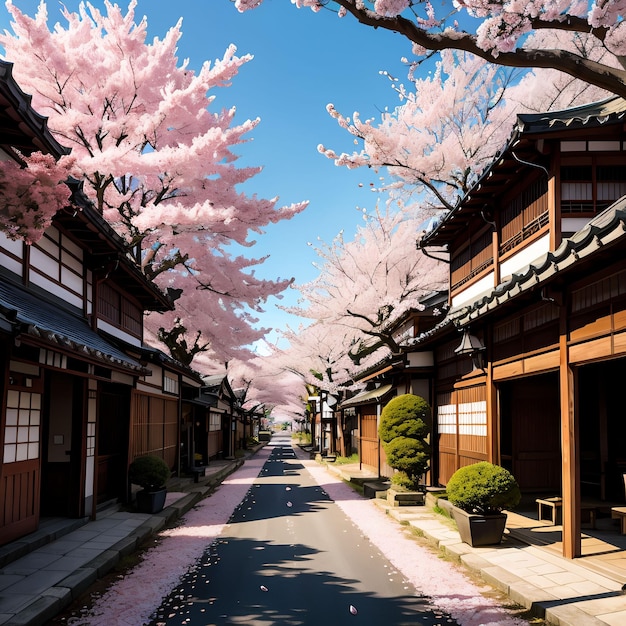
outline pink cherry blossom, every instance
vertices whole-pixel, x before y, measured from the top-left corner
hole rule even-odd
[[[84,182],[85,193],[132,249],[141,246],[143,272],[163,289],[183,290],[171,314],[150,314],[146,324],[150,341],[169,350],[185,364],[202,351],[219,361],[252,358],[249,346],[264,336],[266,329],[256,328],[255,312],[261,311],[268,297],[277,296],[292,283],[289,279],[261,280],[253,272],[265,259],[231,254],[230,243],[249,249],[255,245],[251,235],[262,233],[267,225],[291,218],[305,208],[306,202],[280,207],[276,198],[264,199],[238,191],[260,171],[261,167],[238,167],[235,150],[258,127],[258,118],[235,122],[235,109],[213,110],[219,88],[227,87],[253,56],[237,54],[235,46],[229,46],[221,58],[205,62],[197,73],[177,58],[177,46],[182,34],[180,20],[161,38],[147,39],[147,19],[135,19],[136,0],[131,1],[126,12],[108,1],[104,13],[91,4],[81,4],[77,13],[61,8],[62,22],[49,26],[46,2],[42,2],[32,18],[7,1],[13,29],[0,34],[6,60],[15,61],[14,76],[24,91],[31,94],[34,110],[48,117],[48,126],[60,143],[72,149],[71,175]],[[10,219],[0,223],[13,236],[35,237],[34,229],[45,227],[49,216],[29,212],[21,231],[12,227]],[[51,215],[59,207],[51,192],[55,185],[45,185],[42,173],[41,183],[30,191],[31,195],[47,190]]]

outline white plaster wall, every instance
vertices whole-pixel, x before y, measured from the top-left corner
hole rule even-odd
[[[452,299],[452,308],[473,302],[481,295],[494,288],[494,272],[490,271],[487,275],[477,282],[472,284],[461,292],[455,295]]]
[[[501,270],[500,274],[503,280],[511,276],[516,272],[525,267],[549,251],[549,235],[547,234],[542,237],[530,245],[511,257],[501,264]]]
[[[97,319],[97,328],[109,334],[122,340],[131,345],[137,346],[141,346],[141,341],[136,337],[122,330],[117,327],[112,325],[101,319]]]
[[[408,362],[409,366],[414,367],[428,367],[433,366],[434,362],[433,351],[421,351],[419,352],[412,352],[408,353]]]

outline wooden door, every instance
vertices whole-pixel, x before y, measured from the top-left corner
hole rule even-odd
[[[85,447],[84,434],[85,412],[84,393],[85,379],[69,374],[51,371],[46,373],[43,439],[42,444],[41,495],[41,516],[80,517],[84,515],[84,485]]]
[[[5,401],[5,420],[2,427],[2,444],[3,460],[0,471],[0,544],[4,544],[35,531],[39,525],[41,448],[42,395],[37,389],[38,381],[34,381],[34,386],[30,388],[21,388],[13,386],[7,390]]]
[[[502,455],[511,457],[511,470],[523,491],[548,492],[560,493],[561,476],[560,426],[559,385],[557,373],[552,373],[515,380],[502,385],[500,394],[501,406],[501,428],[502,434],[501,447]]]

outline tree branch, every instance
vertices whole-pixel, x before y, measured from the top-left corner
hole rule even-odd
[[[518,49],[513,52],[499,52],[495,55],[491,51],[480,48],[474,35],[456,31],[451,34],[441,33],[433,34],[425,31],[412,21],[401,16],[384,17],[366,8],[360,0],[335,0],[339,5],[343,7],[361,23],[374,28],[382,28],[402,35],[414,43],[429,50],[439,51],[449,49],[463,50],[494,64],[510,67],[556,69],[620,96],[626,98],[626,71],[592,61],[574,53],[563,50]],[[534,20],[531,25],[536,29],[552,29],[573,32],[590,33],[603,42],[607,29],[591,29],[586,20],[568,15],[563,21],[554,21]]]

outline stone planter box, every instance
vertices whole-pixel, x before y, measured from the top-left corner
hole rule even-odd
[[[422,492],[397,490],[393,488],[389,488],[387,491],[387,502],[392,506],[423,506],[425,502],[425,494]]]

